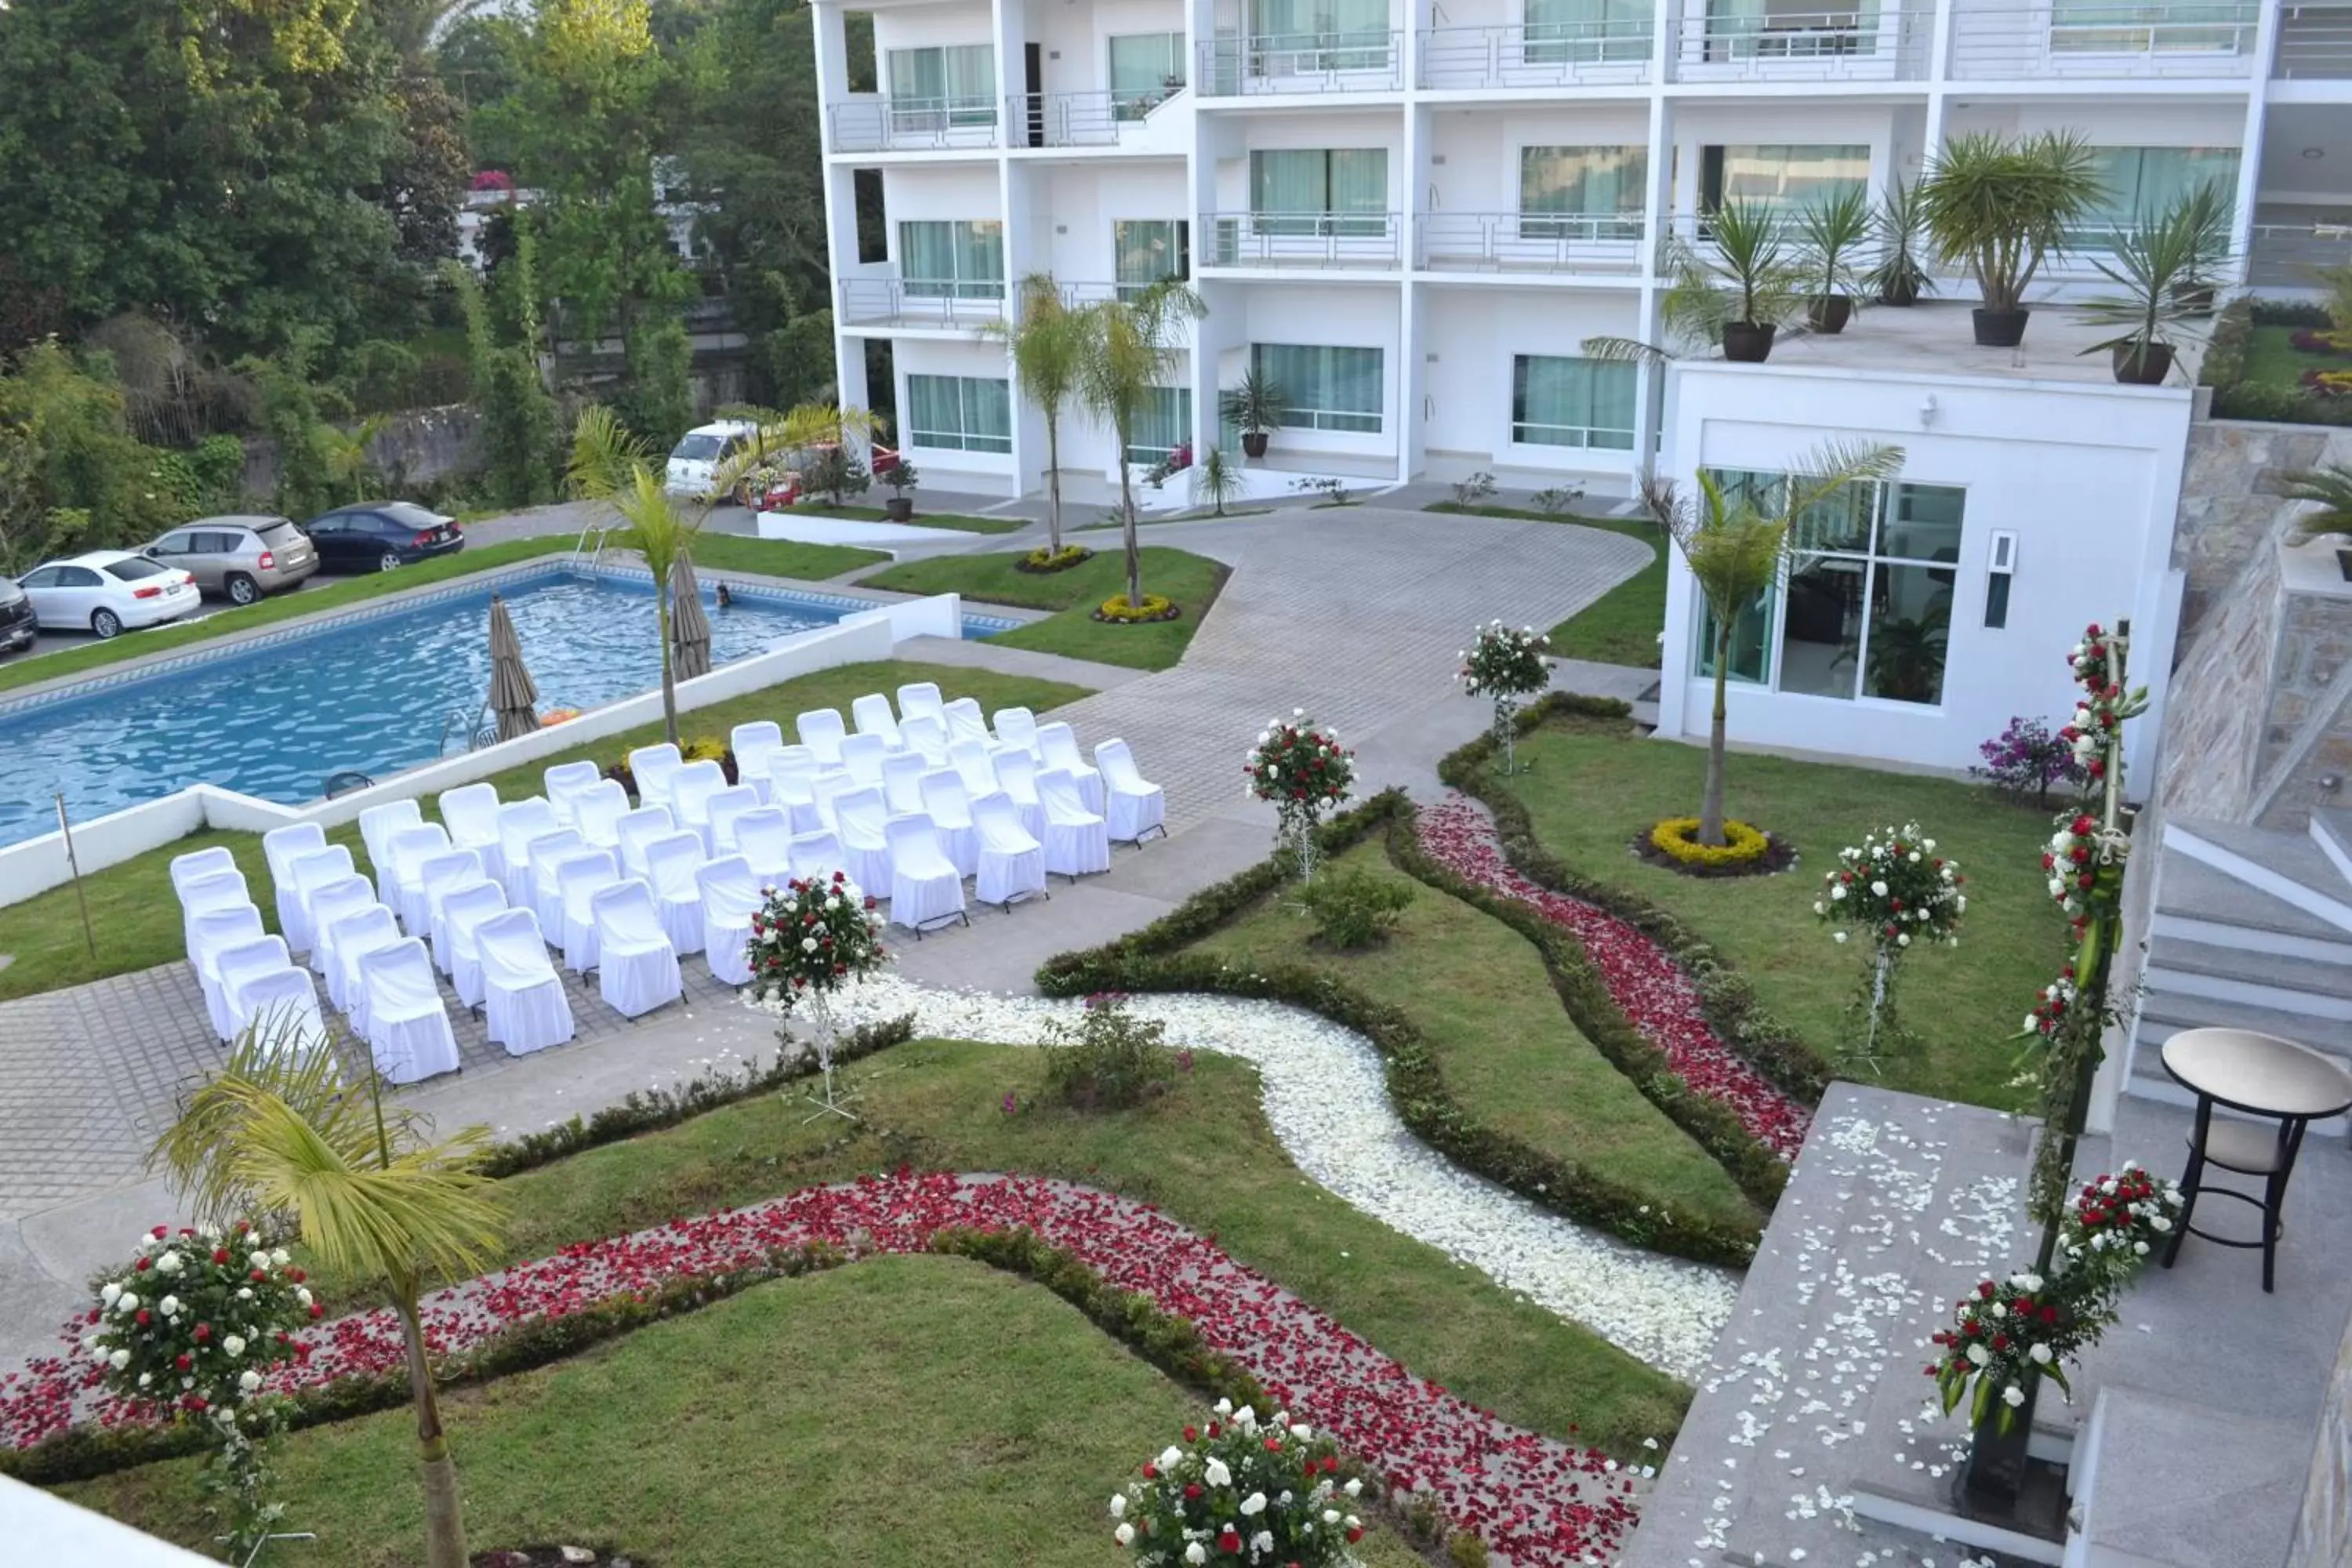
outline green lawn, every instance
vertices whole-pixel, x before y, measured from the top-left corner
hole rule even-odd
[[[1014,533],[1031,525],[1027,519],[1013,517],[995,517],[945,513],[937,514],[922,511],[919,490],[915,513],[904,521],[908,525],[987,534]],[[878,522],[894,521],[881,507],[853,505],[835,506],[812,502],[793,509],[795,515]]]
[[[1582,611],[1550,628],[1550,651],[1554,656],[1655,669],[1661,664],[1657,640],[1664,616],[1667,569],[1665,543],[1658,528],[1646,521],[1548,513],[1528,510],[1439,502],[1423,509],[1432,512],[1540,521],[1605,531],[1642,541],[1653,549],[1651,563]]]
[[[207,831],[89,876],[82,883],[99,940],[95,960],[86,947],[71,887],[60,888],[0,910],[0,952],[14,954],[15,962],[0,971],[0,999],[30,994],[170,962],[184,956],[181,921],[167,869],[172,857],[218,843],[234,849],[268,927],[276,930],[274,902],[258,836]],[[1076,686],[974,669],[887,660],[840,667],[785,682],[681,716],[681,734],[725,739],[734,724],[765,717],[788,726],[797,712],[827,705],[846,710],[853,697],[925,679],[938,682],[946,697],[973,695],[988,710],[1019,704],[1042,712],[1085,694]],[[544,768],[582,756],[616,762],[626,749],[662,739],[656,723],[490,776],[505,800],[538,794]],[[364,866],[358,829],[354,824],[329,831],[330,842],[348,844]],[[429,818],[435,803],[422,802]]]
[[[1124,556],[1118,549],[1098,549],[1093,558],[1070,570],[1040,575],[1016,570],[1017,553],[956,555],[907,563],[861,579],[861,586],[922,594],[958,592],[969,600],[1059,612],[1049,618],[990,639],[994,643],[1139,668],[1161,669],[1177,664],[1227,574],[1222,563],[1170,547],[1146,547],[1140,552],[1144,592],[1169,595],[1184,612],[1177,621],[1126,626],[1093,621],[1090,614],[1102,601],[1125,591]]]
[[[2309,353],[2294,348],[2291,341],[2294,332],[2305,329],[2279,325],[2254,325],[2246,351],[2245,381],[2302,390],[2302,376],[2310,370],[2338,371],[2352,369],[2352,358]]]
[[[1759,1228],[1764,1219],[1712,1157],[1647,1100],[1572,1024],[1559,1004],[1536,952],[1524,938],[1484,913],[1393,868],[1378,839],[1348,851],[1333,864],[1411,886],[1417,891],[1388,943],[1355,953],[1332,952],[1311,942],[1312,925],[1287,899],[1272,901],[1197,945],[1244,967],[1298,963],[1327,971],[1375,1000],[1405,1011],[1436,1052],[1446,1082],[1470,1116],[1550,1154],[1643,1192],[1664,1207],[1733,1228]]]
[[[1843,1013],[1859,986],[1864,959],[1855,946],[1838,947],[1811,910],[1824,868],[1871,829],[1916,820],[1966,874],[1969,906],[1958,948],[1923,949],[1905,959],[1898,990],[1903,1016],[1923,1038],[1923,1052],[1885,1065],[1888,1086],[2010,1110],[2021,1102],[2008,1083],[2019,1047],[2009,1039],[2063,959],[2065,921],[2048,899],[2039,859],[2048,818],[1960,782],[1733,752],[1727,767],[1729,814],[1790,839],[1802,858],[1790,871],[1763,878],[1694,879],[1633,858],[1627,849],[1635,834],[1656,818],[1696,810],[1705,766],[1704,747],[1638,739],[1623,721],[1569,719],[1547,725],[1520,742],[1517,755],[1533,769],[1511,781],[1545,847],[1580,875],[1633,891],[1685,921],[1752,981],[1759,1002],[1834,1064],[1849,1032]]]
[[[461,1477],[470,1548],[593,1542],[667,1568],[832,1563],[895,1568],[1014,1561],[1039,1568],[1116,1568],[1128,1555],[1112,1542],[1106,1501],[1140,1463],[1203,1415],[1202,1401],[1129,1353],[1046,1289],[960,1258],[879,1258],[815,1276],[774,1281],[564,1363],[446,1396],[444,1407]],[[410,1413],[395,1410],[292,1436],[278,1458],[289,1529],[316,1531],[319,1542],[270,1548],[270,1564],[386,1568],[416,1562],[424,1533]],[[68,1497],[199,1550],[207,1527],[190,1460],[160,1464],[67,1489]],[[1420,1561],[1394,1535],[1374,1532],[1358,1549],[1368,1568],[1408,1568]]]

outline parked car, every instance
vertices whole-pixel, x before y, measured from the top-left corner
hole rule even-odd
[[[0,576],[0,652],[21,652],[31,647],[37,634],[37,614],[28,596],[12,581]]]
[[[309,540],[289,519],[264,516],[223,516],[197,520],[168,532],[142,552],[147,557],[191,573],[200,591],[219,594],[240,606],[255,603],[266,593],[294,586],[318,571],[319,556]]]
[[[102,551],[41,564],[22,576],[17,584],[30,600],[40,627],[48,630],[89,630],[103,640],[125,631],[156,625],[185,616],[199,607],[200,595],[192,574],[130,552]]]
[[[453,520],[410,501],[356,503],[330,510],[302,524],[323,568],[334,572],[391,571],[406,564],[462,551],[465,540]]]
[[[758,426],[747,420],[721,420],[698,426],[686,434],[668,455],[664,487],[671,493],[704,499],[711,495],[718,470],[742,454],[758,434]]]

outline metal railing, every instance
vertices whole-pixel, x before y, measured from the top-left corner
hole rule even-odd
[[[1045,147],[1117,145],[1123,126],[1142,123],[1154,110],[1184,89],[1179,82],[1158,93],[1115,92],[1108,90],[1014,95],[1007,100],[1006,127],[1013,146]]]
[[[2142,78],[2233,78],[2252,75],[2260,7],[2254,3],[2186,4],[2166,0],[2058,6],[2045,2],[2033,5],[1964,5],[1954,12],[1948,70],[1955,79]]]
[[[1634,270],[1640,264],[1644,225],[1641,215],[1601,215],[1435,212],[1420,215],[1416,221],[1419,265],[1429,270],[1556,271],[1591,269]]]
[[[1263,212],[1203,214],[1200,230],[1211,237],[1205,264],[1213,267],[1271,267],[1313,268],[1393,268],[1402,261],[1402,215],[1395,213]]]
[[[2294,79],[2352,79],[2352,5],[2336,3],[2319,5],[2285,5],[2280,14],[2273,73],[2273,78]]]
[[[1402,32],[1340,32],[1317,34],[1224,36],[1200,44],[1196,90],[1204,96],[1245,96],[1267,93],[1394,90],[1403,87]]]
[[[1004,318],[1006,286],[1001,281],[905,279],[894,278],[855,278],[842,280],[838,286],[840,319],[849,324],[973,329]]]
[[[996,147],[999,137],[1000,107],[992,97],[919,98],[855,96],[830,106],[832,146],[835,151],[885,151]]]
[[[1654,34],[1649,17],[1630,20],[1433,28],[1421,32],[1420,85],[1426,89],[1536,88],[1580,84],[1645,82],[1651,76]]]
[[[1675,23],[1671,52],[1674,74],[1680,80],[1881,80],[1918,79],[1926,76],[1931,49],[1933,9],[1889,4],[1874,10],[1774,11],[1744,17],[1686,16]]]
[[[2352,218],[2306,223],[2257,223],[2252,228],[2248,256],[2247,283],[2255,288],[2317,288],[2314,272],[2327,268],[2352,266]]]

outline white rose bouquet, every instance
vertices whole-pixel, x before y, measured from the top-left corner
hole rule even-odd
[[[1339,1568],[1354,1561],[1348,1548],[1362,1538],[1363,1525],[1353,1510],[1361,1482],[1339,1479],[1335,1446],[1281,1411],[1262,1422],[1249,1406],[1221,1400],[1206,1423],[1183,1428],[1182,1438],[1140,1467],[1139,1479],[1110,1499],[1113,1540],[1132,1552],[1139,1568],[1233,1563],[1278,1568]]]

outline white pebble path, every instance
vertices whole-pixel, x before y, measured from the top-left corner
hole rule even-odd
[[[1362,1213],[1444,1253],[1557,1315],[1581,1324],[1644,1362],[1686,1383],[1700,1376],[1734,1308],[1739,1279],[1730,1270],[1648,1252],[1539,1207],[1447,1162],[1409,1132],[1391,1105],[1380,1056],[1365,1037],[1307,1011],[1272,1002],[1195,994],[1132,997],[1137,1015],[1166,1024],[1171,1044],[1242,1058],[1259,1069],[1268,1123],[1302,1173]],[[917,1036],[1035,1046],[1049,1022],[1076,1016],[1078,1001],[943,990],[885,973],[837,993],[831,1010],[841,1029],[914,1014]]]

